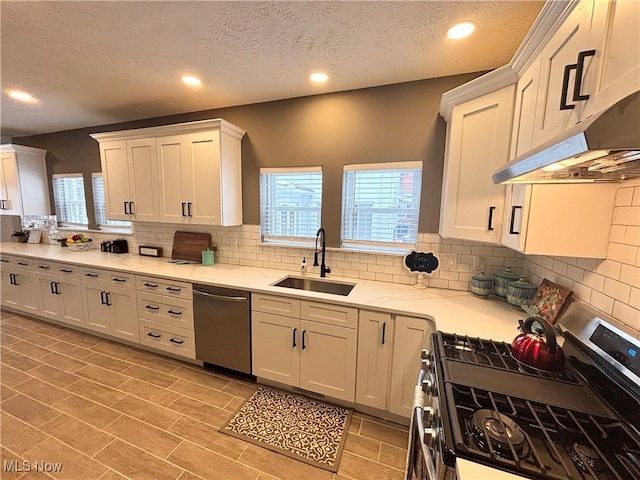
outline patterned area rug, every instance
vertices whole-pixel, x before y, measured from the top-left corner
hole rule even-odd
[[[253,396],[247,400],[219,431],[309,464],[333,472],[337,471],[351,417],[351,410],[276,390],[259,387]]]

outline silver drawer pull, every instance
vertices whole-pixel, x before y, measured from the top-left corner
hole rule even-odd
[[[182,312],[178,311],[170,310],[168,310],[168,313],[174,315],[182,315]]]
[[[158,285],[157,284],[145,283],[144,282],[144,286],[148,288],[158,288]]]
[[[157,339],[161,337],[161,334],[155,334],[151,332],[147,333],[147,336],[152,337],[152,338]]]
[[[172,337],[169,341],[176,344],[180,345],[184,343],[184,341],[182,340],[177,340],[173,338]]]
[[[156,311],[159,310],[159,307],[150,305],[146,305],[145,308],[147,309]]]

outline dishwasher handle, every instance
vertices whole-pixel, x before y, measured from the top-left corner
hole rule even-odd
[[[248,297],[238,296],[228,296],[218,295],[200,291],[196,289],[193,289],[193,293],[196,294],[225,301],[240,302],[244,302],[248,301]]]

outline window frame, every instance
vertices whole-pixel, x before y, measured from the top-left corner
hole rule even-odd
[[[391,162],[381,163],[351,164],[343,166],[342,191],[342,204],[340,220],[340,248],[344,250],[367,252],[382,254],[403,254],[410,250],[417,248],[422,182],[423,161],[412,161],[410,162]],[[356,198],[356,179],[352,180],[347,179],[350,173],[360,171],[375,172],[392,171],[401,172],[401,174],[412,172],[418,176],[411,182],[411,207],[407,209],[400,207],[372,206],[371,202]],[[398,215],[406,209],[407,213],[403,214],[413,217],[407,225],[413,241],[409,242],[399,241],[389,241],[355,238],[354,231],[359,229],[362,234],[362,225],[356,225],[355,216],[364,215],[373,232],[374,215]],[[394,238],[400,223],[398,218],[393,229]],[[369,204],[360,210],[355,207],[359,204]],[[353,189],[353,193],[347,191]]]
[[[89,225],[89,220],[86,199],[86,191],[83,173],[66,173],[64,174],[52,174],[52,193],[58,226],[64,229],[88,229]],[[61,220],[61,211],[58,211],[58,203],[56,197],[55,179],[78,178],[82,181],[82,191],[84,203],[84,212],[87,223],[65,221],[67,220]]]
[[[103,197],[103,209],[105,213],[104,220],[107,222],[118,222],[113,224],[105,223],[100,223],[99,218],[97,201],[96,194],[96,190],[94,187],[94,179],[101,178],[103,183],[103,191],[104,189],[104,176],[102,172],[92,172],[91,177],[92,193],[94,209],[94,218],[96,227],[99,231],[123,233],[133,233],[133,224],[131,221],[121,220],[109,220],[106,216],[106,191]]]
[[[285,219],[289,222],[295,222],[295,215],[290,215],[294,212],[303,212],[316,213],[318,220],[317,228],[319,229],[322,224],[323,182],[323,174],[321,166],[308,166],[304,167],[289,167],[261,168],[259,174],[259,180],[260,236],[261,245],[272,246],[313,247],[315,240],[315,236],[317,229],[314,229],[313,235],[308,237],[293,235],[278,235],[273,233],[273,226],[278,222],[275,218],[279,211],[290,218]],[[320,175],[320,203],[319,207],[289,206],[287,210],[281,210],[268,204],[264,196],[268,194],[265,190],[265,180],[264,176],[268,175],[287,174],[291,175],[300,174],[308,174],[315,173]],[[268,215],[275,216],[267,221],[265,218]],[[271,231],[265,234],[265,229],[271,229]],[[269,211],[264,211],[266,207]]]

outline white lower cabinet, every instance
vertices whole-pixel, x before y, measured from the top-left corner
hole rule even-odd
[[[133,342],[139,342],[139,333],[135,290],[113,286],[106,284],[98,283],[93,282],[83,284],[85,307],[86,328]]]
[[[358,344],[356,399],[356,403],[384,410],[387,409],[387,403],[390,366],[394,332],[394,324],[391,314],[360,310],[359,315]]]
[[[83,326],[84,311],[82,300],[82,291],[79,279],[67,278],[46,275],[38,278],[39,293],[42,301],[41,315],[51,319],[72,325]]]
[[[258,377],[282,383],[350,402],[355,401],[355,387],[357,344],[357,309],[327,304],[326,312],[321,313],[321,303],[301,301],[300,312],[313,311],[314,315],[321,315],[325,323],[259,311],[260,305],[287,304],[286,297],[270,297],[258,294],[259,302],[253,302],[252,321],[252,351],[253,373]],[[354,313],[356,320],[354,328],[341,326],[346,318],[353,318]]]
[[[388,411],[392,413],[406,417],[411,417],[416,383],[421,366],[421,349],[430,348],[430,335],[435,331],[433,322],[427,319],[396,315],[395,320],[395,331],[391,381],[391,391]]]
[[[140,343],[149,347],[190,359],[195,359],[195,342],[192,285],[187,283],[160,278],[138,276],[136,283],[137,311]]]
[[[22,311],[28,314],[38,315],[42,306],[40,295],[38,293],[38,279],[35,273],[19,270],[6,269],[2,268],[2,304],[8,307]]]
[[[252,356],[253,374],[258,377],[279,382],[284,384],[298,386],[300,377],[299,343],[299,319],[256,311],[252,311]]]
[[[301,320],[300,377],[300,388],[349,401],[354,401],[355,395],[356,361],[357,341],[357,330],[314,322]]]

